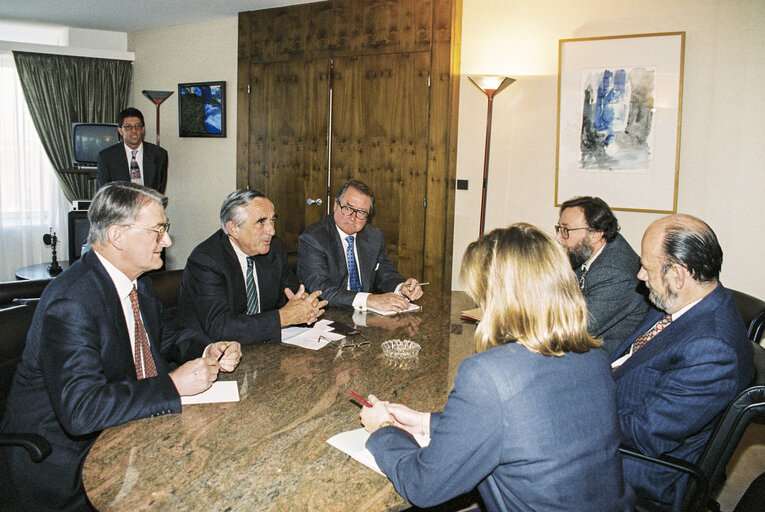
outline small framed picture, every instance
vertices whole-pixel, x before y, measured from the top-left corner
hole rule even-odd
[[[210,82],[188,83],[178,85],[179,104],[179,137],[226,137],[226,81]]]

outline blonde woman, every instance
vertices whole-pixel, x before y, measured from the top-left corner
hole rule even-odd
[[[360,419],[371,435],[366,445],[400,494],[418,507],[431,507],[478,487],[485,510],[550,511],[631,511],[635,495],[623,479],[618,447],[620,441],[614,385],[607,359],[596,340],[587,333],[587,309],[564,250],[548,235],[533,226],[521,223],[486,234],[469,246],[463,259],[461,278],[472,298],[483,307],[483,318],[476,331],[477,354],[463,360],[443,413],[424,413],[369,397],[373,407],[363,407]],[[410,434],[430,433],[430,445],[421,449]]]

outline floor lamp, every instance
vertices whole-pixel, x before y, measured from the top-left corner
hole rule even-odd
[[[500,92],[513,83],[515,79],[505,76],[497,75],[468,75],[468,79],[476,85],[480,90],[486,94],[488,98],[487,119],[485,143],[485,149],[483,174],[481,204],[480,225],[479,236],[483,235],[485,223],[486,199],[489,164],[493,98]]]
[[[157,137],[156,142],[159,147],[160,144],[160,106],[169,96],[173,94],[173,91],[165,91],[143,90],[142,93],[156,104],[156,131]]]

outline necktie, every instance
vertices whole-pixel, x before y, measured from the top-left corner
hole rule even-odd
[[[137,162],[136,158],[137,150],[131,150],[131,155],[130,169],[131,181],[135,183],[141,183],[141,178],[140,169]]]
[[[134,347],[134,361],[137,379],[157,376],[156,366],[149,346],[148,338],[141,319],[138,301],[137,291],[134,285],[129,295],[134,317],[135,329],[134,336],[135,340]]]
[[[253,315],[259,313],[259,303],[257,290],[253,275],[254,270],[253,267],[253,261],[249,256],[247,260],[246,287],[247,295],[247,315]]]
[[[347,236],[346,240],[348,244],[346,254],[347,263],[349,279],[349,290],[358,292],[362,290],[354,253],[354,236]]]
[[[632,351],[633,353],[642,347],[656,335],[660,332],[667,326],[671,323],[672,319],[672,315],[665,315],[645,333],[636,339],[632,346]]]
[[[585,282],[585,278],[589,268],[584,265],[582,265],[581,270],[581,275],[579,279],[579,286],[582,291],[584,288]]]

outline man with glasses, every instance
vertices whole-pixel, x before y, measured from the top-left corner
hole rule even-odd
[[[609,355],[640,322],[649,308],[645,287],[636,277],[640,267],[639,257],[619,232],[618,221],[607,204],[598,197],[582,196],[565,201],[560,207],[559,222],[555,227],[557,240],[566,250],[588,307],[589,313],[588,331],[594,336],[603,339],[602,347]]]
[[[45,437],[52,447],[52,453],[40,463],[33,462],[23,448],[4,447],[0,452],[0,467],[9,467],[0,473],[0,489],[17,495],[3,498],[1,508],[28,510],[91,510],[82,483],[81,472],[87,453],[102,430],[136,419],[181,412],[181,396],[194,395],[210,387],[220,371],[234,371],[242,354],[238,342],[214,342],[197,331],[182,329],[165,315],[150,279],[141,274],[161,266],[160,250],[171,245],[164,209],[168,199],[151,188],[131,183],[114,183],[99,189],[88,212],[90,224],[89,239],[92,249],[46,287],[35,313],[22,358],[12,384],[1,431],[35,433]]]
[[[351,180],[342,186],[336,196],[333,213],[310,226],[300,235],[298,245],[298,276],[309,290],[322,290],[324,299],[328,301],[330,306],[352,308],[362,311],[370,307],[380,311],[402,311],[408,309],[410,300],[416,300],[422,296],[422,290],[415,278],[406,279],[400,275],[388,256],[383,235],[379,228],[366,224],[374,205],[374,196],[368,185],[356,180]],[[374,293],[378,289],[381,293]]]
[[[321,290],[308,295],[288,266],[285,245],[275,234],[276,215],[273,203],[263,193],[248,189],[240,189],[229,194],[222,204],[220,211],[220,229],[194,249],[188,259],[182,278],[177,315],[184,325],[197,329],[216,339],[234,339],[244,344],[281,342],[281,327],[314,323],[324,312],[325,301],[320,301]]]
[[[141,184],[152,188],[164,194],[167,180],[168,158],[167,151],[156,145],[144,141],[145,127],[143,115],[138,109],[130,107],[120,112],[118,119],[118,131],[123,141],[100,151],[97,166],[97,182],[99,188],[110,182],[117,181],[126,181]]]

